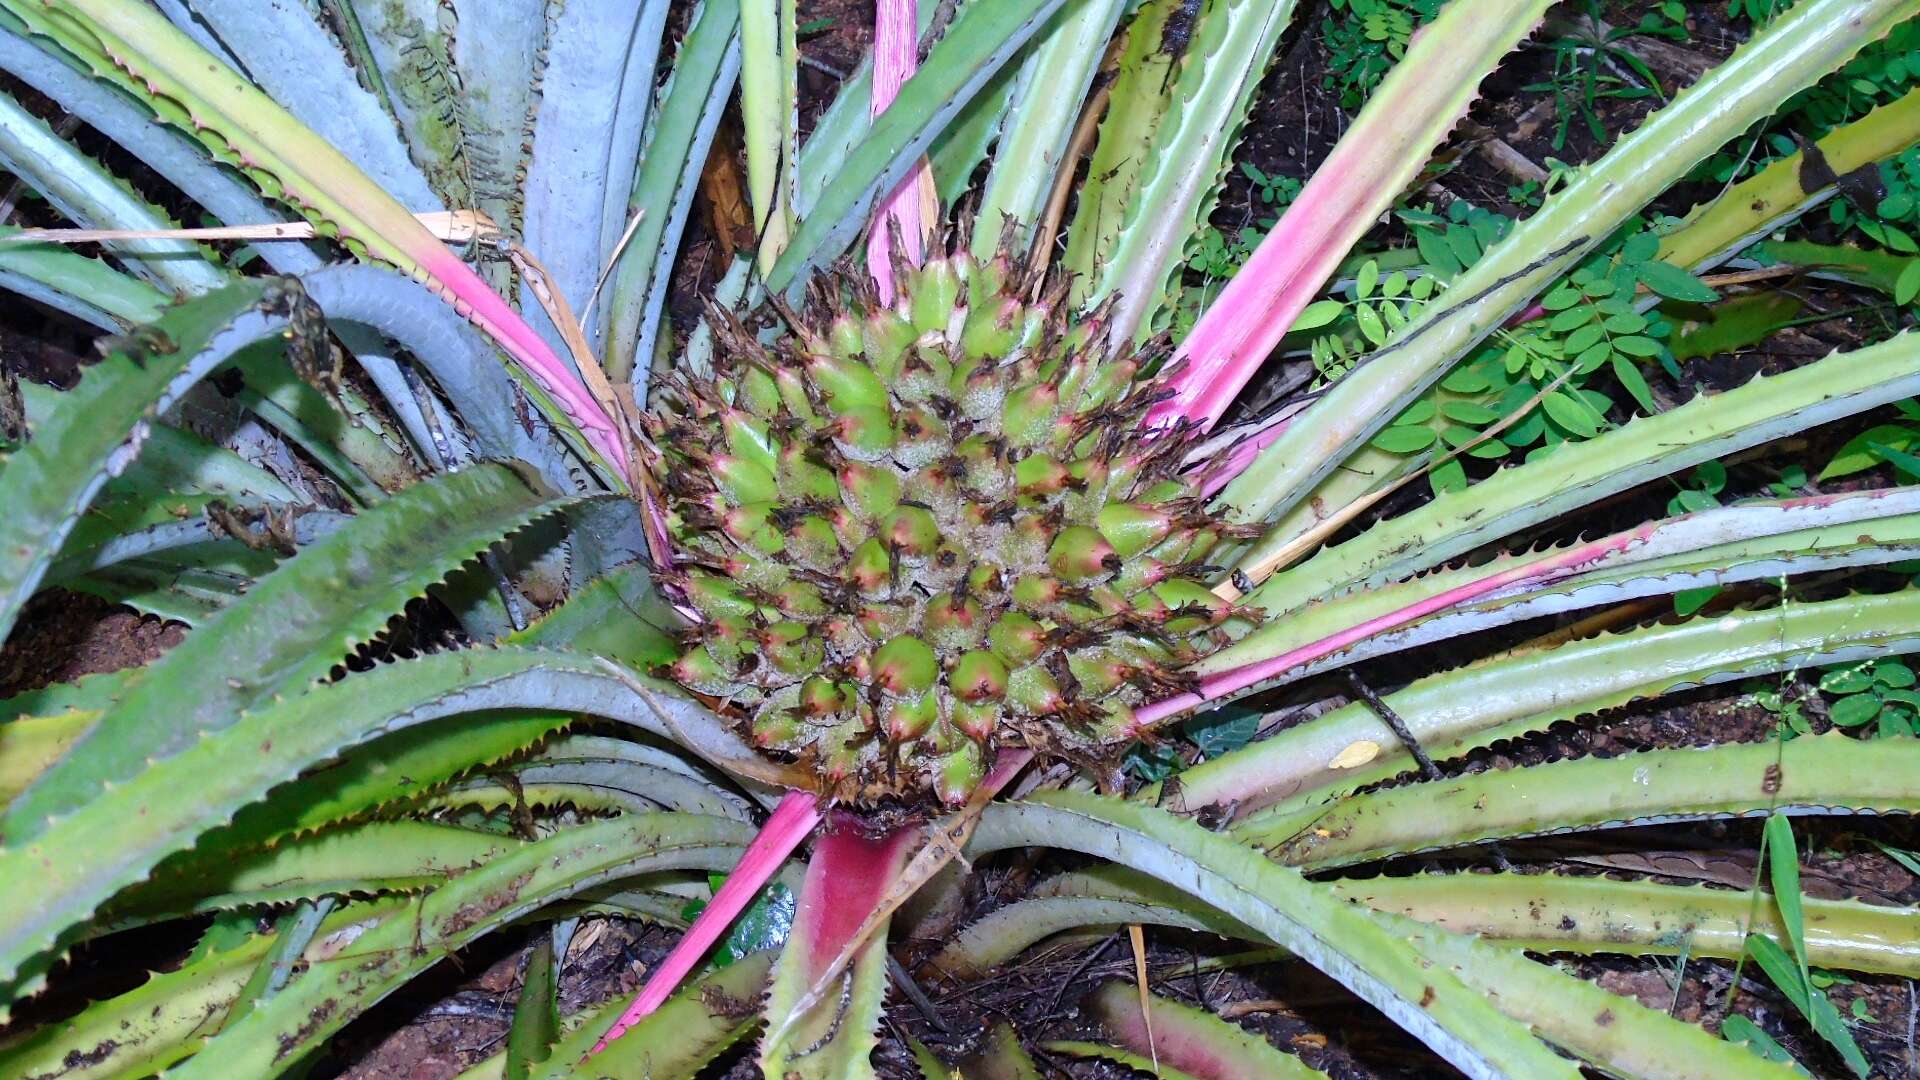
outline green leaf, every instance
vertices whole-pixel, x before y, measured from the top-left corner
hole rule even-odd
[[[1649,415],[1658,411],[1658,407],[1652,395],[1650,387],[1636,365],[1630,360],[1620,356],[1614,356],[1612,366],[1616,377],[1644,412]]]
[[[1580,326],[1567,336],[1564,343],[1564,351],[1569,354],[1580,354],[1605,342],[1606,332],[1601,325],[1589,322],[1585,325]]]
[[[1432,428],[1424,425],[1411,426],[1397,425],[1382,430],[1372,441],[1372,445],[1389,453],[1406,454],[1423,450],[1434,442],[1436,435]]]
[[[1566,333],[1592,321],[1597,313],[1593,307],[1583,304],[1560,312],[1549,320],[1547,327],[1551,333]]]
[[[1707,493],[1716,495],[1724,491],[1728,480],[1728,474],[1724,463],[1717,460],[1707,460],[1698,465],[1694,472],[1694,479],[1697,486]]]
[[[1353,320],[1355,325],[1359,326],[1361,335],[1374,345],[1384,345],[1387,341],[1387,328],[1380,320],[1379,312],[1373,311],[1373,304],[1354,304],[1353,309]]]
[[[1556,312],[1570,308],[1579,303],[1583,295],[1580,290],[1567,286],[1562,286],[1549,291],[1540,303],[1546,310]]]
[[[1235,751],[1248,744],[1258,732],[1264,714],[1261,710],[1240,706],[1229,706],[1203,714],[1189,721],[1183,726],[1183,734],[1208,758],[1214,758]]]
[[[1605,341],[1600,341],[1581,351],[1574,361],[1575,371],[1585,374],[1595,370],[1610,359],[1618,360],[1619,356],[1614,350],[1612,343]]]
[[[1845,1022],[1824,992],[1812,985],[1803,969],[1771,938],[1754,933],[1748,937],[1748,952],[1781,991],[1810,1022],[1818,1034],[1839,1052],[1855,1075],[1864,1079],[1868,1074],[1868,1065]]]
[[[1703,322],[1688,316],[1678,320],[1680,327],[1672,337],[1672,355],[1681,361],[1738,350],[1752,346],[1800,316],[1804,305],[1784,292],[1754,292],[1745,296],[1735,296],[1707,309]]]
[[[1722,1026],[1722,1033],[1729,1041],[1745,1046],[1763,1059],[1791,1066],[1803,1075],[1807,1075],[1785,1048],[1745,1016],[1736,1013],[1728,1016]]]
[[[1915,428],[1899,424],[1880,424],[1872,427],[1847,441],[1822,470],[1818,479],[1823,481],[1854,474],[1878,466],[1884,460],[1875,449],[1876,444],[1904,449],[1911,445],[1920,434]]]
[[[558,1036],[557,976],[553,934],[540,933],[526,963],[521,986],[507,1038],[505,1073],[507,1080],[528,1080],[531,1068],[547,1059]]]
[[[1674,594],[1674,608],[1677,615],[1684,617],[1693,615],[1706,606],[1711,600],[1722,592],[1722,588],[1718,585],[1681,590]]]
[[[1599,420],[1584,402],[1561,391],[1554,391],[1543,399],[1542,404],[1547,414],[1558,424],[1569,431],[1582,437],[1590,438],[1598,433]]]
[[[1660,343],[1650,338],[1637,335],[1624,335],[1613,339],[1613,346],[1621,352],[1637,357],[1655,357],[1660,354],[1662,347]]]
[[[1317,328],[1330,324],[1345,311],[1347,305],[1337,300],[1321,300],[1307,306],[1296,319],[1290,328],[1291,332],[1303,331]]]
[[[1371,297],[1379,281],[1380,273],[1377,261],[1369,260],[1361,267],[1356,280],[1356,298],[1363,300]]]
[[[1882,708],[1881,701],[1870,695],[1862,694],[1847,697],[1835,702],[1829,710],[1830,719],[1837,727],[1856,727],[1872,721],[1880,714]]]
[[[1462,266],[1470,266],[1478,262],[1483,253],[1474,232],[1470,229],[1450,225],[1445,234],[1445,239],[1449,247]]]
[[[1822,692],[1832,694],[1853,694],[1870,689],[1876,680],[1866,664],[1854,664],[1827,671],[1819,680],[1818,687]]]
[[[1893,465],[1896,471],[1902,474],[1909,480],[1920,480],[1920,457],[1888,444],[1874,443],[1870,446],[1875,453]]]
[[[1879,840],[1871,840],[1874,845],[1908,872],[1916,877],[1920,877],[1920,857],[1916,857],[1915,853],[1902,849],[1893,847]]]
[[[1647,263],[1657,256],[1660,246],[1659,236],[1649,231],[1640,231],[1628,238],[1622,248],[1621,257],[1623,262],[1637,265]]]
[[[1800,862],[1790,819],[1785,815],[1776,813],[1769,816],[1763,831],[1764,841],[1764,856],[1768,863],[1774,901],[1777,907],[1804,984],[1811,986],[1806,949],[1804,917],[1800,887]]]
[[[776,880],[766,886],[747,909],[736,920],[725,938],[709,958],[714,968],[723,968],[754,954],[782,948],[790,936],[796,908],[796,898],[792,890]],[[706,900],[686,905],[683,914],[691,922],[706,906]],[[716,894],[726,879],[725,875],[713,874],[709,876],[709,889]]]
[[[1444,402],[1439,409],[1448,419],[1464,424],[1475,425],[1484,425],[1492,423],[1500,418],[1500,414],[1494,410],[1475,402],[1458,400]]]
[[[1909,262],[1901,272],[1895,283],[1893,295],[1896,303],[1904,305],[1912,303],[1916,296],[1920,296],[1920,260],[1914,260]]]
[[[1640,279],[1648,288],[1662,296],[1685,302],[1702,303],[1717,300],[1720,294],[1696,276],[1681,268],[1665,262],[1649,262],[1639,266],[1637,272]]]
[[[1676,512],[1687,513],[1695,513],[1713,509],[1720,505],[1717,500],[1709,493],[1695,489],[1685,489],[1675,495],[1672,505],[1678,508]]]
[[[1457,458],[1446,461],[1435,467],[1429,475],[1429,481],[1432,488],[1436,493],[1448,491],[1458,491],[1467,488],[1468,481],[1463,464]]]
[[[1453,370],[1440,384],[1443,389],[1456,393],[1473,394],[1484,392],[1489,388],[1490,383],[1485,373],[1481,371],[1477,365],[1467,365]]]
[[[1803,979],[1797,963],[1780,944],[1764,934],[1752,933],[1747,938],[1747,952],[1795,1007],[1803,1013],[1807,1011],[1807,992],[1812,989]]]
[[[1809,1018],[1816,1032],[1838,1052],[1855,1076],[1865,1080],[1870,1075],[1871,1067],[1845,1021],[1824,990],[1810,987],[1808,1000]]]

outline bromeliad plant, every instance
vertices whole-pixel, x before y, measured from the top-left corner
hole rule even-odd
[[[204,940],[176,970],[0,1045],[7,1075],[269,1075],[301,1069],[338,1029],[439,960],[498,930],[534,936],[512,1037],[475,1075],[690,1075],[761,1025],[729,1004],[767,991],[758,1060],[771,1077],[872,1076],[892,912],[950,860],[1028,846],[1072,849],[1118,865],[1059,877],[952,940],[932,969],[970,978],[1056,931],[1117,922],[1183,925],[1276,945],[1320,968],[1472,1076],[1753,1076],[1787,1069],[1513,950],[1767,956],[1767,963],[1919,974],[1908,910],[1802,900],[1776,844],[1770,897],[1541,874],[1344,878],[1341,868],[1531,835],[1723,816],[1915,811],[1916,744],[1830,736],[1547,764],[1444,780],[1438,768],[1481,746],[1684,687],[1884,657],[1920,647],[1917,594],[1800,595],[1797,576],[1901,562],[1920,552],[1920,492],[1904,487],[1795,492],[1662,518],[1564,547],[1513,540],[1651,480],[1920,393],[1916,346],[1900,336],[1621,424],[1597,415],[1501,469],[1334,542],[1394,490],[1505,430],[1638,355],[1609,336],[1546,356],[1529,398],[1474,399],[1476,434],[1400,447],[1376,439],[1483,391],[1437,383],[1463,363],[1580,303],[1635,338],[1651,305],[1795,220],[1848,175],[1920,140],[1907,98],[1825,132],[1814,168],[1785,157],[1651,238],[1635,215],[1693,168],[1920,9],[1912,0],[1802,0],[1509,229],[1448,262],[1312,401],[1216,430],[1293,326],[1339,334],[1361,306],[1324,300],[1351,254],[1548,5],[1538,0],[1449,5],[1419,34],[1253,256],[1175,346],[1160,334],[1179,307],[1181,253],[1204,224],[1259,79],[1295,12],[1292,0],[967,0],[950,17],[882,0],[875,54],[800,143],[795,128],[797,13],[791,0],[707,0],[681,18],[665,0],[268,5],[217,0],[0,0],[0,67],[142,161],[175,192],[159,208],[11,97],[0,97],[0,162],[106,252],[100,261],[53,246],[60,231],[0,237],[0,283],[104,334],[101,357],[47,386],[9,368],[0,492],[0,630],[45,586],[83,590],[190,624],[185,641],[152,664],[0,701],[0,1011],[64,982],[64,958],[101,963],[114,931],[213,912]],[[1330,711],[1127,793],[1122,755],[1199,710],[1356,661],[1528,620],[1740,582],[1780,599],[1612,633],[1566,632]],[[755,237],[700,325],[667,327],[662,314],[695,185],[736,87]],[[613,914],[676,925],[716,871],[729,875],[635,1001],[560,1019],[553,979],[581,918]],[[1056,1046],[1208,1076],[1312,1072],[1235,1029],[1145,998],[1098,998],[1111,1046]],[[776,957],[742,946],[681,990],[727,925],[811,838],[789,935]],[[255,259],[196,245],[168,212],[201,212]],[[1847,1047],[1801,977],[1792,984],[1820,1036]],[[963,194],[973,211],[939,241],[929,226]],[[997,798],[1033,759],[1056,763],[1016,798]],[[980,1054],[1016,1068],[1023,1051],[1002,1032]],[[424,596],[459,632],[428,637]]]

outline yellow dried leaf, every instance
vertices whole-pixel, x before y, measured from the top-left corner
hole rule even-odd
[[[1330,760],[1327,767],[1333,769],[1346,769],[1357,768],[1370,762],[1378,756],[1381,748],[1379,743],[1371,740],[1359,740],[1347,746]]]

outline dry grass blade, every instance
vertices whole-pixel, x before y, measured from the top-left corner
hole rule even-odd
[[[23,230],[0,239],[0,244],[50,243],[63,244],[96,243],[157,239],[258,241],[315,239],[318,234],[313,223],[300,221],[265,224],[149,230],[126,229],[40,228]],[[475,210],[423,212],[414,216],[435,237],[446,242],[461,243],[492,239],[500,235],[498,226],[483,212]]]

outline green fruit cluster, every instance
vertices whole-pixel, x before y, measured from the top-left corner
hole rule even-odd
[[[681,560],[663,580],[700,617],[670,675],[684,687],[722,702],[757,748],[812,770],[822,791],[844,800],[966,800],[1001,746],[1025,746],[1080,762],[1104,762],[1139,734],[1132,707],[1186,687],[1181,669],[1222,642],[1232,609],[1202,584],[1204,556],[1225,534],[1179,474],[1182,439],[1144,430],[1149,394],[1133,385],[1146,357],[1109,357],[1101,314],[1068,320],[1062,284],[1037,279],[1002,256],[981,262],[959,253],[904,272],[897,301],[883,305],[861,277],[833,274],[815,283],[802,310],[780,306],[770,335],[718,311],[714,377],[678,381],[649,421],[654,475]]]

